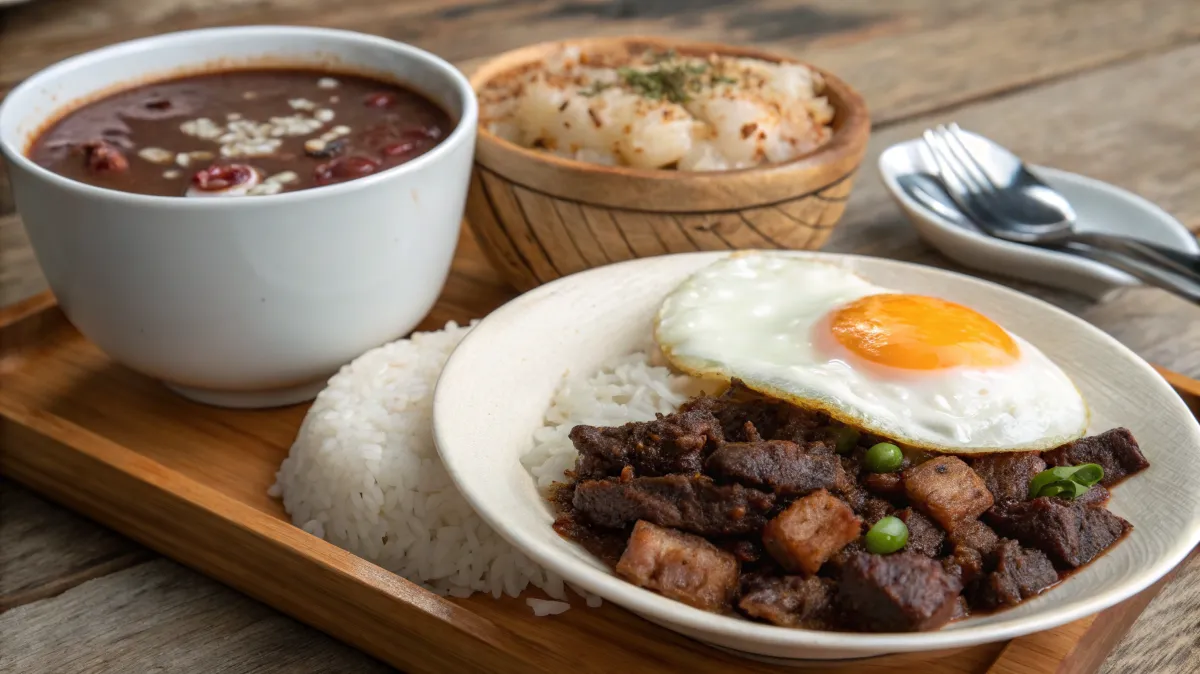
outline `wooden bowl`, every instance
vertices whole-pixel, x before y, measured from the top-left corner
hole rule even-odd
[[[825,78],[825,93],[834,109],[833,138],[813,152],[789,162],[746,169],[712,172],[637,169],[586,163],[528,149],[494,135],[481,125],[466,210],[469,223],[494,267],[514,286],[523,291],[565,275],[618,261],[681,252],[747,249],[816,249],[823,245],[843,212],[867,144],[870,124],[864,99],[845,82],[813,66]],[[504,53],[483,64],[470,79],[477,94],[493,79],[537,62],[569,44],[589,53],[672,49],[681,54],[707,55],[713,52],[779,62],[798,62],[794,59],[749,48],[639,37],[635,38],[599,38],[543,43]]]

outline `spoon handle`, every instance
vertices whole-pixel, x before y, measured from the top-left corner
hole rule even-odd
[[[1091,232],[1075,232],[1071,238],[1073,242],[1083,243],[1091,247],[1106,250],[1136,258],[1149,264],[1161,267],[1200,284],[1200,255],[1177,250],[1132,238]]]
[[[1080,241],[1072,241],[1060,246],[1062,250],[1093,259],[1125,272],[1149,285],[1155,286],[1174,293],[1195,303],[1200,304],[1200,283],[1189,276],[1176,273],[1165,267],[1147,262],[1143,259],[1110,249],[1096,247]]]

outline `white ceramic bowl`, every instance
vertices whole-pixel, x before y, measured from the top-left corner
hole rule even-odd
[[[936,164],[921,139],[913,139],[890,146],[879,157],[878,170],[889,193],[910,219],[920,236],[948,257],[968,267],[1011,278],[1018,278],[1069,290],[1098,300],[1117,288],[1140,285],[1139,281],[1126,273],[1099,262],[1068,254],[1005,241],[988,236],[965,219],[951,219],[932,210],[911,197],[902,189],[898,181],[901,176],[914,173],[936,174]],[[1200,243],[1184,225],[1156,205],[1132,193],[1104,182],[1058,169],[1032,165],[1033,172],[1069,200],[1078,215],[1078,229],[1139,238],[1188,253],[1200,253]],[[1009,166],[1020,160],[975,134],[968,132],[964,135],[974,151],[988,157],[990,166]]]
[[[457,241],[474,150],[477,104],[466,78],[446,61],[414,47],[363,34],[310,28],[265,26],[188,31],[124,43],[71,58],[37,74],[13,90],[0,109],[0,147],[9,164],[15,199],[42,268],[65,314],[80,331],[114,359],[202,402],[243,407],[287,404],[310,398],[341,365],[368,349],[407,333],[424,317],[442,289]],[[63,178],[31,162],[24,153],[43,124],[75,101],[141,82],[213,68],[261,65],[309,66],[374,74],[407,84],[443,107],[458,125],[434,150],[398,167],[346,183],[279,195],[224,199],[193,199],[136,195],[91,186]]]
[[[1200,541],[1200,492],[1194,478],[1200,468],[1200,427],[1177,395],[1152,368],[1117,341],[1079,319],[1045,303],[1004,287],[950,272],[883,259],[813,253],[792,253],[845,266],[884,286],[948,298],[984,312],[1033,343],[1064,368],[1092,406],[1092,431],[1123,425],[1133,430],[1152,466],[1115,489],[1110,509],[1136,526],[1126,540],[1052,590],[1010,610],[968,619],[937,631],[909,634],[867,634],[786,629],[705,612],[630,585],[578,546],[561,538],[551,529],[552,513],[518,458],[531,447],[531,433],[541,425],[552,394],[567,372],[590,373],[608,358],[631,352],[649,341],[651,320],[665,294],[691,273],[726,253],[696,253],[630,261],[573,275],[531,291],[494,312],[473,329],[451,357],[439,380],[434,399],[434,431],[440,454],[455,483],[477,512],[495,529],[530,558],[589,591],[667,627],[722,647],[773,658],[820,659],[863,657],[885,653],[948,649],[1007,639],[1064,624],[1113,605],[1147,587],[1176,564]]]

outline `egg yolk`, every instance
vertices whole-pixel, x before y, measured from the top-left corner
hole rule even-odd
[[[985,316],[964,306],[932,297],[907,294],[879,294],[860,298],[836,310],[831,316],[830,329],[838,343],[867,361],[896,368],[919,370],[932,370],[959,367],[992,368],[1014,363],[1019,355],[1019,347],[1011,335]]]

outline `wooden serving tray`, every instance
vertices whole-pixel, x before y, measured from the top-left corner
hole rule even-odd
[[[660,628],[610,603],[592,610],[572,596],[573,611],[538,619],[522,599],[442,598],[291,525],[280,503],[266,494],[298,428],[307,406],[261,411],[222,410],[187,402],[155,382],[113,363],[67,322],[48,293],[0,311],[0,472],[165,554],[406,671],[411,672],[666,672],[794,672],[798,669],[739,658]],[[835,672],[1013,673],[1094,671],[1167,579],[1105,612],[1040,634],[956,651],[892,656],[838,663],[813,663],[812,670]],[[487,282],[472,287],[459,261],[455,277],[425,327],[450,318],[466,320],[481,302],[496,306],[507,297]],[[1195,410],[1200,410],[1200,382],[1163,372]]]

